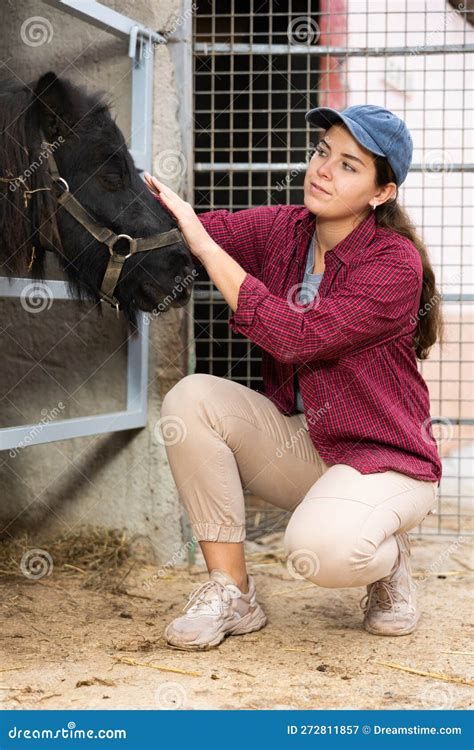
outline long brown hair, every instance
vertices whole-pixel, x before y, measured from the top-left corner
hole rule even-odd
[[[442,310],[442,293],[437,289],[435,276],[426,246],[418,234],[414,225],[404,208],[398,202],[398,188],[396,197],[378,206],[375,210],[376,222],[378,226],[388,228],[408,238],[418,250],[422,261],[423,273],[423,282],[417,317],[418,322],[414,337],[414,342],[417,358],[423,360],[428,358],[430,349],[438,339],[441,345],[444,341],[444,322]],[[396,182],[393,172],[386,158],[382,156],[375,156],[376,183],[379,188],[390,182]]]

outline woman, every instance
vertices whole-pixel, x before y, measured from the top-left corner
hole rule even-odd
[[[168,460],[195,537],[199,542],[211,577],[192,592],[181,616],[169,623],[164,634],[170,646],[183,649],[205,649],[219,644],[226,636],[245,633],[264,627],[267,617],[257,601],[254,579],[246,571],[244,555],[245,519],[243,487],[292,514],[283,539],[290,571],[324,587],[367,586],[361,605],[367,632],[380,635],[405,635],[415,631],[419,618],[409,560],[408,530],[419,524],[434,506],[442,468],[431,428],[428,390],[415,358],[424,359],[443,328],[434,276],[425,248],[397,200],[397,189],[406,177],[412,158],[412,139],[404,122],[385,108],[366,104],[339,111],[319,107],[305,114],[309,123],[325,131],[310,161],[304,181],[304,206],[266,206],[235,212],[216,210],[197,216],[190,205],[149,174],[147,183],[175,216],[198,263],[202,263],[232,309],[229,325],[264,350],[263,373],[265,395],[225,378],[199,373],[182,378],[165,396],[161,412],[163,424],[181,419],[186,429],[181,441],[166,445]]]

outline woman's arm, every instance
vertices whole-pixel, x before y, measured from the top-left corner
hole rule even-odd
[[[316,359],[335,359],[390,340],[415,329],[415,322],[412,318],[418,311],[422,280],[417,270],[398,257],[397,248],[386,248],[352,269],[347,281],[337,292],[316,300],[314,305],[298,309],[293,300],[274,296],[259,279],[248,273],[209,236],[191,207],[172,191],[154,179],[152,185],[157,186],[168,207],[174,213],[194,255],[198,256],[234,313],[228,322],[233,330],[242,334],[280,361],[288,363],[304,363]]]
[[[233,330],[244,335],[280,361],[287,363],[305,363],[317,359],[337,359],[377,345],[381,345],[415,329],[422,281],[417,271],[406,262],[402,262],[388,251],[371,257],[352,269],[345,284],[335,292],[323,298],[317,296],[313,305],[298,308],[292,299],[283,299],[275,296],[257,279],[248,274],[240,286],[237,309],[228,322]]]
[[[204,248],[201,256],[202,262],[210,278],[222,294],[226,301],[233,311],[237,310],[238,297],[241,286],[247,273],[244,269],[217,244],[213,241]]]
[[[197,219],[209,237],[246,271],[259,278],[273,225],[282,206],[263,206],[231,212],[226,209],[217,209],[195,214],[191,206],[164,184],[147,174],[147,183],[157,199],[177,220],[182,230],[184,222],[193,236],[196,229],[196,242],[192,249],[196,265],[203,265],[200,255],[205,248],[198,245],[199,241],[205,243],[206,239],[204,234],[199,236]],[[192,238],[187,238],[189,245]],[[157,192],[161,185],[161,192]]]

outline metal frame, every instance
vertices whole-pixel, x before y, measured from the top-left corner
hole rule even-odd
[[[345,47],[318,45],[270,44],[216,43],[212,44],[204,43],[195,43],[194,48],[195,52],[207,55],[215,53],[286,55],[290,54],[323,56],[328,55],[354,57],[372,57],[405,56],[413,54],[414,47]],[[423,46],[423,55],[468,52],[474,52],[474,44],[455,44],[453,45],[431,45]]]
[[[146,333],[148,327],[145,322],[145,316],[140,313],[139,328],[139,335],[135,338],[128,337],[127,378],[127,405],[125,410],[77,418],[58,420],[38,425],[30,424],[0,429],[0,450],[6,450],[22,446],[55,441],[101,433],[112,432],[128,429],[139,428],[145,426],[147,418],[148,339]],[[12,278],[9,289],[0,291],[3,297],[19,297],[24,289],[31,286],[31,280],[19,278]],[[48,289],[56,300],[73,298],[68,294],[67,284],[61,281],[48,281]],[[40,282],[37,288],[41,288]]]
[[[128,55],[133,59],[132,78],[132,123],[130,152],[138,168],[151,171],[152,157],[152,140],[154,45],[167,42],[165,38],[128,17],[108,8],[95,0],[42,0],[47,4],[128,42]],[[140,313],[138,323],[138,337],[128,339],[127,386],[127,406],[125,410],[41,424],[30,424],[0,429],[0,451],[20,447],[28,436],[28,445],[45,443],[96,434],[145,427],[147,422],[147,384],[149,343],[148,330],[144,314]],[[25,288],[33,283],[41,290],[42,282],[35,282],[30,278],[0,278],[0,297],[18,298]],[[66,281],[46,280],[45,284],[54,299],[74,299]]]
[[[94,0],[42,0],[48,5],[88,23],[121,39],[128,41],[128,56],[133,59],[132,78],[132,102],[131,147],[130,151],[138,168],[150,170],[151,166],[153,78],[154,45],[166,43],[166,37],[111,9]]]

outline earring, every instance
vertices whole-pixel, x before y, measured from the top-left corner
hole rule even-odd
[[[372,206],[373,210],[375,210],[377,205],[378,204],[369,204]]]

